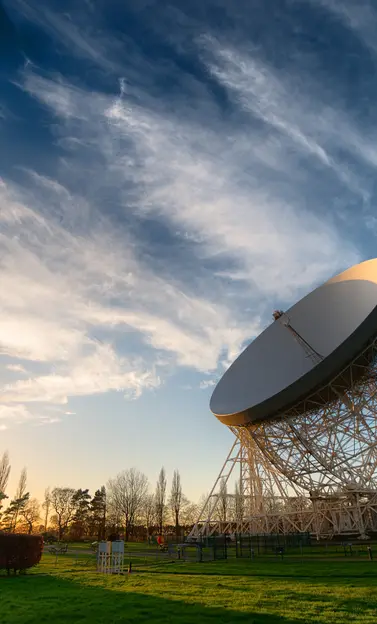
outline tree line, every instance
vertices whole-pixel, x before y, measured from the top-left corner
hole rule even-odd
[[[187,499],[183,492],[179,470],[174,470],[169,489],[165,469],[161,468],[153,492],[146,475],[135,468],[126,469],[100,487],[91,495],[88,489],[83,488],[57,487],[45,489],[43,502],[31,497],[27,485],[27,471],[25,467],[22,471],[13,498],[7,497],[7,488],[11,467],[8,453],[4,453],[0,461],[0,531],[11,532],[35,532],[54,533],[58,539],[82,539],[88,537],[100,540],[106,538],[110,534],[122,534],[125,540],[132,538],[144,538],[153,533],[162,533],[169,531],[178,536],[195,522],[198,510],[198,506]]]
[[[90,537],[97,540],[106,539],[110,535],[122,535],[126,541],[130,539],[144,539],[153,534],[168,534],[181,537],[192,528],[207,497],[203,495],[197,504],[188,500],[183,491],[179,470],[174,470],[169,487],[165,469],[161,467],[154,489],[150,484],[146,475],[134,467],[124,470],[108,481],[106,485],[102,485],[92,494],[85,488],[76,489],[68,487],[50,487],[45,490],[43,502],[31,497],[27,485],[27,471],[25,467],[22,471],[13,498],[7,497],[7,488],[11,467],[8,453],[4,453],[0,460],[0,531],[10,532],[47,533],[54,534],[60,540],[65,539],[78,540]],[[216,497],[217,504],[214,517],[223,523],[241,521],[247,511],[245,504],[246,499],[240,482],[236,480],[233,492],[229,493],[226,481],[221,483]],[[270,501],[276,512],[276,500]]]

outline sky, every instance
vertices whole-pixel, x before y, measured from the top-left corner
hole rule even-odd
[[[180,470],[185,494],[194,500],[211,488],[232,442],[232,435],[208,410],[213,386],[239,352],[270,322],[273,309],[285,309],[318,284],[355,263],[377,255],[376,169],[377,165],[377,4],[363,0],[186,0],[118,0],[5,0],[0,6],[0,453],[8,449],[12,466],[10,495],[24,464],[28,467],[30,492],[41,497],[47,485],[96,489],[123,469],[134,466],[146,473],[153,488],[162,464],[170,480],[175,467]]]

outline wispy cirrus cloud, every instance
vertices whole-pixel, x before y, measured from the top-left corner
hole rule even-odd
[[[375,5],[368,0],[363,0],[357,3],[347,0],[319,0],[319,4],[329,11],[341,21],[345,25],[355,33],[365,45],[368,48],[374,53],[377,53],[376,28],[377,30],[377,13]]]
[[[109,220],[92,204],[86,209],[79,197],[72,197],[58,184],[34,175],[37,186],[33,192],[29,188],[24,198],[26,202],[34,196],[36,209],[34,222],[28,207],[24,214],[29,230],[15,238],[11,235],[23,222],[20,212],[15,215],[13,226],[8,224],[8,236],[4,244],[9,253],[3,256],[4,286],[10,291],[6,301],[12,312],[18,312],[19,332],[11,331],[11,318],[4,322],[2,342],[10,347],[7,353],[31,359],[48,360],[55,354],[56,359],[64,361],[79,350],[97,345],[96,339],[83,336],[83,327],[103,329],[107,327],[126,326],[131,330],[140,331],[151,346],[174,353],[181,364],[207,368],[216,367],[216,354],[222,347],[222,338],[216,340],[216,330],[224,324],[229,324],[229,341],[233,330],[236,344],[245,335],[232,326],[228,310],[221,304],[215,307],[210,301],[197,294],[182,291],[172,275],[159,276],[136,252],[135,243],[124,228],[119,234]],[[29,335],[23,343],[22,317],[35,338],[31,343]],[[14,204],[21,210],[20,202],[5,202],[9,213],[14,215]],[[54,324],[60,318],[64,324],[60,329]],[[202,326],[198,327],[194,318],[201,318]],[[199,343],[204,351],[198,356]],[[23,193],[19,187],[14,193]],[[208,350],[204,357],[206,345]]]
[[[42,3],[38,7],[33,5],[25,0],[16,0],[11,3],[9,8],[15,10],[26,19],[49,33],[53,40],[66,50],[74,50],[75,55],[100,67],[105,71],[113,71],[119,67],[116,62],[110,59],[111,53],[116,51],[116,46],[112,45],[111,40],[103,37],[100,28],[91,27],[91,22],[87,20],[88,14],[84,14],[85,18],[84,22],[80,26],[77,22],[78,15],[74,11],[72,15],[69,11],[55,11]],[[89,12],[89,17],[95,18],[95,14]]]
[[[6,383],[0,392],[1,399],[6,405],[37,403],[65,404],[69,397],[101,393],[111,390],[120,391],[129,397],[138,397],[143,390],[157,388],[160,382],[158,371],[159,359],[151,352],[146,360],[134,353],[127,345],[127,334],[137,334],[145,345],[158,351],[168,352],[177,364],[202,369],[215,368],[221,349],[238,348],[246,334],[246,326],[242,329],[235,327],[226,308],[220,304],[216,308],[207,300],[180,290],[173,280],[163,279],[148,268],[133,252],[134,245],[123,231],[121,240],[108,221],[90,212],[79,226],[74,213],[81,199],[72,197],[59,183],[28,172],[29,185],[26,191],[20,187],[8,187],[3,191],[2,202],[6,234],[2,240],[2,284],[8,291],[0,324],[0,348],[3,355],[44,363],[48,373]],[[118,346],[96,339],[96,333],[115,331],[111,340],[117,342],[120,327],[127,332],[122,338],[122,350],[129,351],[125,357],[119,353]],[[87,236],[77,234],[75,226],[87,228]],[[14,235],[24,223],[27,227],[23,234]],[[13,364],[12,371],[21,370],[19,365]]]
[[[346,249],[331,222],[287,201],[264,186],[251,174],[245,181],[244,158],[248,156],[247,168],[265,167],[265,175],[274,172],[274,146],[255,145],[254,136],[248,140],[234,127],[234,137],[218,135],[218,126],[202,126],[154,113],[128,100],[126,90],[122,88],[122,97],[113,99],[67,87],[71,104],[68,111],[63,113],[59,105],[54,106],[55,84],[38,77],[28,76],[25,85],[29,91],[53,109],[55,114],[64,116],[69,125],[70,119],[80,120],[85,112],[88,116],[81,128],[76,128],[76,140],[87,146],[94,146],[106,163],[106,176],[118,190],[127,210],[143,216],[157,215],[201,245],[199,252],[207,258],[230,254],[239,265],[238,270],[228,273],[233,277],[240,277],[265,291],[288,288],[291,282],[296,290],[326,275],[330,256],[332,263],[339,248],[339,256],[334,262],[339,265],[347,252],[352,260],[356,259],[356,254]],[[284,255],[284,263],[277,261],[279,254]],[[304,255],[304,271],[300,262]],[[56,88],[59,92],[62,87],[59,83]]]
[[[325,110],[318,110],[319,101],[315,101],[313,106],[303,93],[299,93],[294,84],[289,84],[291,79],[287,75],[284,82],[267,66],[259,61],[250,54],[243,54],[233,48],[226,48],[212,38],[203,37],[203,48],[207,55],[207,65],[210,71],[229,91],[232,96],[243,108],[294,146],[298,152],[313,158],[323,166],[332,170],[342,183],[350,186],[350,190],[362,190],[354,186],[349,170],[337,163],[326,148],[323,136],[328,136],[331,125],[324,115]]]

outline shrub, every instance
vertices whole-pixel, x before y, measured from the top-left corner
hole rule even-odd
[[[15,573],[18,571],[23,571],[39,563],[42,554],[43,546],[43,540],[42,536],[37,536],[22,534],[14,534],[0,533],[0,569],[7,569],[8,575],[12,569]]]

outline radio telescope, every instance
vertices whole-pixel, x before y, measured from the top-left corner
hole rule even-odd
[[[366,537],[377,529],[377,258],[356,265],[324,283],[285,312],[276,309],[271,324],[246,348],[225,373],[213,392],[209,406],[214,415],[234,433],[234,442],[190,536],[210,535],[216,532],[288,533],[305,531],[315,534],[318,538],[344,534]],[[235,478],[238,488],[231,494],[229,488]]]

